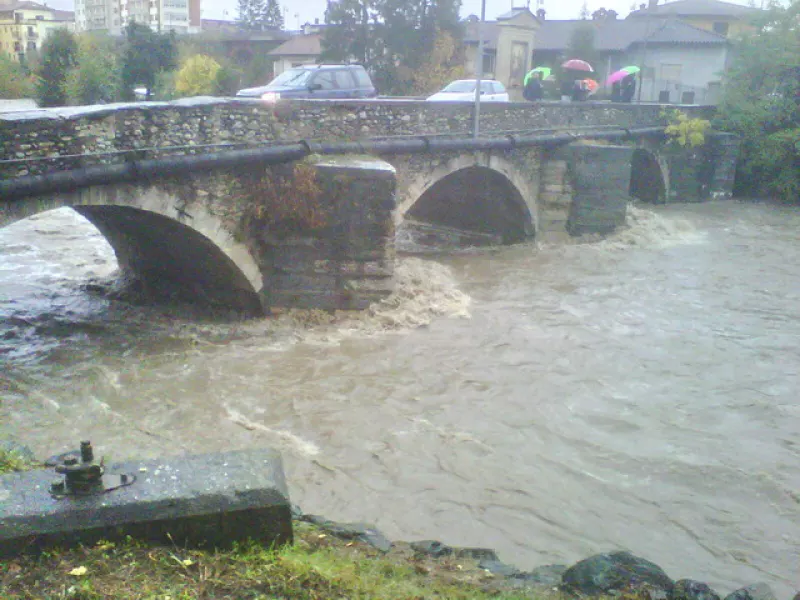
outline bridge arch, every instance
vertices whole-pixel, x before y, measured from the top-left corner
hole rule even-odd
[[[666,165],[656,150],[646,145],[639,145],[634,151],[631,158],[631,170],[629,188],[629,195],[644,202],[651,203],[666,203],[669,171]]]
[[[13,221],[56,208],[70,207],[91,222],[104,236],[114,250],[124,282],[132,285],[145,296],[160,300],[178,298],[184,301],[214,306],[223,306],[251,314],[261,314],[263,310],[259,295],[263,285],[260,268],[248,248],[234,238],[219,216],[215,215],[201,202],[187,202],[188,198],[156,184],[142,186],[121,184],[91,187],[65,194],[55,194],[36,203],[25,203],[25,213],[13,214]]]
[[[469,152],[433,161],[425,165],[405,165],[397,170],[406,171],[405,176],[399,178],[398,200],[395,218],[397,225],[407,218],[431,224],[496,236],[506,243],[518,242],[535,234],[537,227],[537,203],[538,163],[531,166],[530,173],[524,175],[516,165],[500,154],[484,152]]]

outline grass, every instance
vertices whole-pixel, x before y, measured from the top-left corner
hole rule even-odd
[[[344,599],[419,600],[428,599],[467,600],[515,600],[522,599],[561,600],[559,592],[512,589],[508,583],[479,568],[476,561],[452,556],[436,559],[415,554],[408,544],[399,543],[386,555],[362,542],[338,539],[307,523],[295,523],[295,541],[293,545],[274,549],[252,542],[235,545],[232,550],[202,550],[160,545],[128,538],[119,542],[103,541],[94,545],[49,550],[36,555],[24,555],[0,562],[0,599],[63,600],[127,599],[152,600],[227,599],[236,600],[277,599]],[[0,473],[22,470],[33,466],[16,454],[0,451]]]
[[[28,470],[37,466],[37,464],[30,461],[13,451],[2,449],[0,449],[0,474],[3,474]]]
[[[24,556],[0,563],[0,597],[38,600],[73,599],[77,600],[118,599],[186,600],[191,599],[362,599],[411,600],[422,599],[475,600],[493,598],[500,600],[555,597],[558,593],[503,590],[494,577],[465,560],[422,558],[400,551],[383,555],[362,543],[335,539],[304,523],[297,523],[295,530],[296,544],[273,550],[254,543],[241,544],[228,551],[207,551],[155,545],[130,539],[120,543],[101,542],[93,546],[48,551],[36,556]]]

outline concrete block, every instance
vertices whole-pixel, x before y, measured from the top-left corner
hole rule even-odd
[[[36,550],[59,544],[93,543],[101,539],[116,539],[129,535],[140,538],[197,547],[228,547],[235,541],[250,538],[269,544],[284,544],[292,541],[291,508],[280,455],[272,449],[257,449],[248,451],[169,458],[155,461],[136,461],[110,466],[106,472],[134,474],[137,480],[131,485],[97,495],[55,498],[50,492],[51,483],[59,478],[52,470],[38,470],[0,476],[0,557],[9,557],[26,550]]]

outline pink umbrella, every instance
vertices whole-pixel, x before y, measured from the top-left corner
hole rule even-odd
[[[632,75],[636,73],[640,70],[638,67],[625,67],[613,73],[608,77],[606,81],[606,85],[612,85],[617,82],[620,81],[629,75]]]
[[[593,72],[594,70],[591,65],[587,62],[583,60],[579,59],[570,59],[561,64],[562,68],[589,72]]]

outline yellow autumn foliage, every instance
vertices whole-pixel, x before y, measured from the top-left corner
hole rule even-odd
[[[203,54],[199,54],[190,57],[185,60],[177,74],[175,84],[175,89],[179,94],[187,96],[210,95],[216,93],[216,78],[221,66],[214,58]]]
[[[684,147],[688,147],[693,148],[705,144],[705,133],[709,129],[711,124],[708,120],[697,118],[690,118],[686,113],[676,110],[667,116],[669,123],[665,130],[666,134],[672,142]]]

